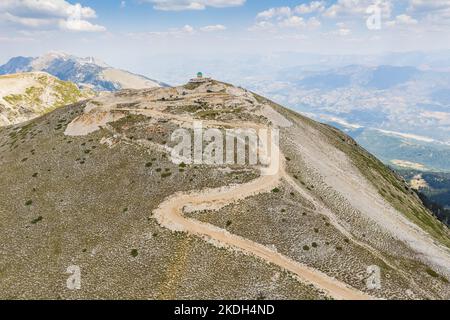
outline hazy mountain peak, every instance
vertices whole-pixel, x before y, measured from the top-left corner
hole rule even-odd
[[[74,55],[69,54],[65,52],[59,51],[50,51],[45,54],[35,59],[35,63],[43,62],[43,63],[47,62],[51,62],[58,59],[65,60],[70,60],[74,61],[83,65],[86,64],[90,64],[95,65],[106,68],[110,68],[112,66],[110,66],[101,60],[92,56],[84,57],[78,57]]]
[[[31,64],[32,69],[37,70],[43,70],[50,66],[55,60],[68,60],[71,56],[63,52],[55,51],[51,51],[39,57],[33,59],[33,60]]]
[[[80,58],[78,58],[79,63],[82,64],[93,64],[101,67],[108,68],[112,68],[109,65],[101,60],[91,56],[90,57]]]
[[[135,89],[158,87],[166,85],[155,80],[150,79],[144,76],[114,68],[102,61],[94,57],[87,57],[81,58],[67,53],[56,51],[51,51],[41,56],[32,58],[26,57],[15,57],[11,59],[4,65],[0,67],[0,75],[22,72],[37,71],[43,71],[53,75],[64,81],[70,81],[75,83],[81,87],[86,87],[100,91],[113,91],[130,88]]]

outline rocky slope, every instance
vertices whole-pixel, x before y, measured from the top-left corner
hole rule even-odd
[[[0,76],[0,126],[15,124],[29,120],[51,111],[58,107],[77,102],[93,96],[93,92],[86,90],[81,90],[74,84],[70,82],[62,81],[44,72],[31,72]]]
[[[0,220],[0,298],[58,298],[227,299],[371,299],[448,299],[450,295],[450,231],[430,214],[404,182],[347,136],[333,128],[313,121],[246,90],[211,80],[179,87],[120,91],[62,108],[24,124],[0,128]],[[171,139],[173,131],[183,128],[192,134],[194,121],[202,121],[203,126],[222,130],[237,128],[278,128],[280,132],[278,170],[268,175],[264,174],[266,168],[245,164],[221,165],[174,163],[170,155],[177,142]],[[71,266],[79,266],[81,274],[81,288],[77,290],[66,289],[67,269]],[[368,285],[373,270],[380,270],[379,286]]]
[[[81,58],[64,53],[56,52],[51,52],[39,57],[15,57],[9,60],[7,63],[0,67],[0,75],[22,72],[39,71],[43,71],[53,75],[62,80],[74,82],[81,87],[87,87],[99,91],[114,91],[122,89],[138,89],[165,86],[167,85],[140,75],[137,75],[126,71],[114,68],[92,57],[85,58]]]

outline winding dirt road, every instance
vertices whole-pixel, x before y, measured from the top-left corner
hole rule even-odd
[[[231,233],[215,226],[185,217],[184,210],[196,211],[208,209],[217,210],[236,201],[244,199],[257,194],[271,192],[284,179],[291,184],[295,184],[284,169],[284,158],[277,145],[272,143],[271,150],[279,156],[271,159],[271,167],[261,169],[261,176],[253,181],[243,184],[186,193],[177,193],[167,198],[154,212],[153,216],[160,225],[172,231],[182,231],[200,237],[218,246],[233,248],[263,260],[268,263],[272,263],[295,274],[298,280],[307,284],[312,284],[329,296],[335,299],[364,300],[374,298],[315,269],[287,257],[270,248]],[[67,128],[65,134],[70,135],[85,135],[99,129],[100,125],[106,125],[111,115],[107,112],[92,111],[90,116],[86,115],[76,118]],[[120,111],[127,111],[159,118],[169,119],[183,123],[188,123],[193,119],[182,116],[163,113],[152,109],[120,109]],[[272,110],[265,110],[272,122],[284,127],[288,121],[281,121]],[[236,124],[210,121],[204,121],[206,127],[219,125],[233,128]],[[259,125],[252,123],[245,123],[239,122],[239,126],[258,129]],[[117,110],[114,108],[109,108],[108,111]]]
[[[284,269],[294,273],[301,282],[313,285],[334,299],[361,300],[373,299],[374,298],[325,274],[287,257],[267,247],[252,241],[230,233],[225,230],[209,224],[185,217],[183,213],[186,208],[191,211],[208,209],[217,210],[231,203],[257,194],[270,192],[278,186],[286,173],[282,168],[276,175],[263,175],[256,179],[244,184],[187,193],[177,193],[166,199],[154,212],[154,217],[160,225],[174,231],[180,231],[195,235],[220,246],[231,247],[279,266]],[[281,167],[285,166],[280,159]]]

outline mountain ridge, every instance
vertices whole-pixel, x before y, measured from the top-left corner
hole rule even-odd
[[[121,91],[107,94],[70,106],[63,107],[25,124],[0,128],[0,163],[5,169],[1,174],[0,187],[6,191],[0,196],[2,225],[0,235],[7,258],[21,246],[23,261],[9,259],[2,271],[1,294],[12,298],[25,291],[27,297],[49,297],[75,298],[106,297],[170,299],[282,298],[301,299],[348,298],[343,292],[357,292],[372,298],[421,299],[449,297],[450,233],[422,204],[416,194],[396,175],[349,137],[333,127],[316,122],[242,88],[207,79],[200,83],[190,83],[179,87]],[[176,142],[171,139],[174,130],[183,129],[192,132],[195,121],[201,121],[206,128],[216,128],[221,131],[237,127],[264,127],[280,129],[280,157],[283,164],[276,175],[263,180],[259,168],[248,164],[238,165],[177,164],[169,159]],[[74,264],[81,266],[83,274],[83,289],[71,293],[59,285],[62,271]],[[368,267],[379,267],[382,285],[376,291],[366,284]],[[22,196],[18,199],[5,187],[13,182]],[[176,205],[180,220],[172,220],[170,205]],[[348,288],[337,292],[330,283]],[[244,192],[241,188],[251,185],[258,187]]]
[[[116,91],[122,89],[134,88],[136,89],[167,86],[167,85],[152,79],[123,70],[114,68],[103,62],[93,57],[81,58],[66,53],[58,52],[50,52],[38,57],[14,57],[0,67],[0,75],[14,73],[22,72],[41,71],[46,72],[62,80],[74,82],[81,87],[85,87],[99,91]]]

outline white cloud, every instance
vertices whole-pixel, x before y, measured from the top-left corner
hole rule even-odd
[[[209,7],[221,8],[230,7],[240,6],[244,4],[247,0],[143,0],[143,2],[148,2],[153,4],[156,10],[172,11],[193,10],[203,10]]]
[[[313,17],[307,20],[306,20],[302,17],[296,16],[292,16],[280,22],[279,25],[280,27],[289,28],[316,28],[321,26],[320,22],[317,18]]]
[[[223,31],[227,29],[226,26],[218,24],[219,25],[213,25],[205,26],[199,29],[202,31],[207,32]]]
[[[336,22],[337,30],[332,31],[327,34],[336,36],[345,37],[351,34],[352,31],[351,30],[347,25],[346,23],[342,22]]]
[[[323,12],[325,9],[326,3],[323,1],[313,1],[308,4],[302,4],[294,8],[294,12],[298,14],[308,14],[316,12]]]
[[[337,2],[326,9],[324,16],[331,18],[343,17],[354,16],[354,15],[365,16],[368,8],[375,5],[379,7],[381,11],[383,17],[387,18],[391,16],[392,11],[393,7],[393,0],[338,0]]]
[[[389,21],[385,24],[390,27],[391,27],[399,25],[409,25],[409,26],[418,24],[418,21],[410,16],[405,14],[401,14],[401,15],[396,16],[395,20]]]
[[[437,11],[446,10],[450,8],[450,0],[410,0],[410,5],[409,10],[418,11]]]
[[[58,26],[62,29],[76,31],[106,31],[105,27],[90,23],[87,19],[92,19],[97,17],[95,10],[91,8],[78,3],[74,4],[64,0],[2,0],[0,3],[0,15],[3,19],[1,20],[11,23],[33,28]]]
[[[308,19],[300,15],[308,14],[325,10],[325,3],[322,1],[313,1],[308,4],[303,4],[291,9],[290,7],[275,7],[258,13],[256,17],[256,22],[250,29],[251,31],[266,30],[275,30],[277,26],[281,28],[316,28],[321,26],[321,23],[316,16]]]
[[[94,24],[93,24],[86,20],[76,19],[70,19],[66,20],[60,20],[59,25],[61,29],[64,29],[70,31],[91,32],[101,32],[106,31],[106,27]]]
[[[450,0],[432,0],[427,1],[421,0],[409,0],[409,6],[407,10],[408,14],[422,17],[423,22],[428,25],[450,25]]]
[[[257,19],[262,20],[278,19],[279,20],[287,18],[295,17],[295,14],[300,15],[304,15],[308,14],[321,12],[325,10],[325,5],[326,5],[324,1],[313,1],[307,4],[302,4],[296,7],[291,9],[292,8],[286,6],[282,7],[275,7],[261,12],[257,14]],[[299,21],[297,18],[293,18],[294,23]]]
[[[286,17],[290,17],[292,13],[290,8],[288,7],[278,7],[276,8],[271,8],[267,10],[261,12],[257,14],[257,19],[264,20],[269,20],[275,18],[280,19]]]
[[[272,22],[263,20],[265,21],[259,21],[249,28],[249,31],[258,31],[271,30],[275,28],[275,26]]]
[[[126,7],[126,1],[121,1],[120,5],[120,9],[121,7],[122,9]]]
[[[305,21],[302,17],[296,16],[292,16],[288,18],[282,21],[281,21],[279,25],[282,27],[302,27],[306,26],[306,22]]]
[[[0,11],[7,12],[25,17],[46,18],[55,17],[60,18],[64,18],[68,17],[78,11],[83,19],[96,18],[96,11],[89,7],[84,7],[79,4],[72,4],[64,0],[2,0],[0,3]]]
[[[176,35],[183,34],[192,34],[196,31],[195,30],[192,26],[188,25],[186,25],[181,28],[178,29],[178,28],[171,29],[169,32],[173,34],[178,34]]]
[[[342,37],[347,36],[351,34],[351,30],[347,28],[341,28],[333,32],[332,33],[332,34],[337,35]]]
[[[0,15],[0,19],[4,21],[13,23],[32,28],[45,26],[49,25],[53,22],[52,21],[48,19],[26,18],[13,15],[8,12],[1,14]]]
[[[307,22],[307,27],[312,28],[317,28],[321,26],[321,22],[315,17],[310,18]]]

